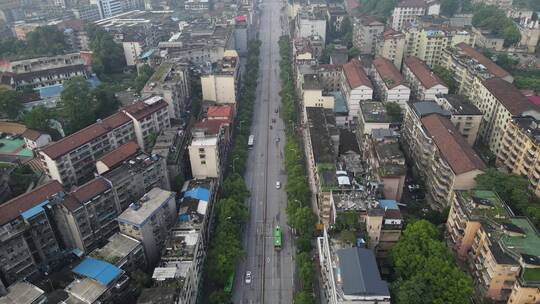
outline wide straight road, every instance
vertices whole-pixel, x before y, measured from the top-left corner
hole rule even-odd
[[[246,227],[244,241],[245,257],[237,267],[233,293],[234,304],[254,303],[269,304],[292,304],[294,283],[293,242],[286,218],[286,195],[284,190],[286,183],[286,175],[284,167],[283,150],[285,139],[284,125],[280,115],[281,102],[279,95],[280,88],[279,69],[279,54],[278,39],[287,26],[281,19],[283,2],[274,0],[264,0],[261,4],[260,29],[259,37],[262,42],[260,57],[260,78],[254,109],[254,121],[251,133],[255,136],[254,148],[250,151],[245,179],[251,194],[248,203],[250,214]],[[282,234],[282,250],[274,250],[273,231],[276,225],[281,226]],[[247,284],[245,280],[246,271],[252,272],[252,282]],[[281,182],[281,188],[277,190],[276,181]]]

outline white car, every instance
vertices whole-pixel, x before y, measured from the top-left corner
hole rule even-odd
[[[278,181],[277,180],[275,187],[276,185],[276,189],[280,189],[281,187],[281,183]]]
[[[245,279],[245,283],[247,284],[251,284],[252,278],[252,276],[250,271],[246,271]]]

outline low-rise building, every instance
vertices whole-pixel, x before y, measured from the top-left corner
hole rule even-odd
[[[192,130],[192,137],[191,142],[188,147],[192,176],[197,179],[216,178],[220,178],[229,145],[230,119],[226,120],[212,119],[206,119],[195,124]]]
[[[320,107],[328,109],[333,109],[335,104],[334,96],[328,94],[328,95],[323,92],[323,87],[317,74],[305,74],[304,79],[302,85],[302,103],[304,108],[309,107]]]
[[[179,176],[183,176],[187,165],[185,161],[185,154],[187,151],[186,146],[187,148],[191,136],[189,132],[187,132],[185,128],[175,127],[162,129],[157,138],[152,151],[152,155],[157,155],[166,160],[167,170],[169,177],[169,181],[173,181]]]
[[[414,164],[413,170],[424,180],[428,201],[432,208],[442,210],[449,205],[450,197],[453,190],[466,190],[474,188],[476,176],[483,173],[485,165],[472,148],[459,133],[448,117],[436,113],[427,115],[423,117],[419,116],[410,106],[406,111],[404,119],[402,142],[405,152]]]
[[[402,196],[403,190],[405,183],[406,173],[405,158],[400,148],[397,138],[382,141],[370,140],[368,148],[370,153],[368,161],[371,167],[371,172],[374,178],[383,185],[383,195],[385,199],[400,201]]]
[[[322,38],[323,44],[326,40],[326,20],[325,16],[304,10],[299,13],[296,17],[296,22],[295,22],[297,30],[296,35],[299,37],[306,38],[312,36],[318,36]]]
[[[352,119],[359,116],[361,100],[372,100],[373,96],[373,86],[366,74],[359,59],[354,59],[343,65],[341,80],[341,91],[347,102],[347,107],[349,111],[349,115]]]
[[[435,96],[439,94],[448,94],[448,87],[439,77],[432,72],[425,62],[415,57],[407,57],[405,60],[403,70],[403,75],[410,86],[414,98],[418,100],[435,100]]]
[[[238,94],[240,75],[240,61],[237,52],[233,50],[227,50],[220,61],[213,63],[210,70],[204,72],[204,73],[201,77],[203,100],[215,102],[219,104],[235,104],[237,100]]]
[[[120,232],[136,239],[142,243],[149,263],[151,265],[159,260],[160,252],[164,244],[169,231],[176,221],[176,193],[157,188],[153,188],[140,199],[130,205],[130,207],[120,214],[117,219],[120,228]]]
[[[405,36],[402,32],[396,31],[391,28],[386,28],[384,32],[378,38],[376,43],[377,51],[377,55],[381,56],[391,61],[395,65],[397,69],[401,69],[405,48],[406,41],[405,40]]]
[[[514,174],[525,176],[529,180],[531,187],[537,195],[540,195],[540,123],[540,117],[526,116],[518,116],[511,119],[504,133],[501,146],[497,155],[497,164],[504,167],[509,171]]]
[[[158,155],[152,155],[142,152],[137,144],[133,141],[125,144],[99,158],[96,163],[97,174],[107,179],[111,184],[117,197],[119,208],[122,211],[128,208],[131,203],[139,199],[146,193],[155,187],[167,190],[170,190],[170,182],[167,168],[166,159]]]
[[[372,77],[378,90],[378,94],[382,102],[393,102],[397,103],[404,108],[409,100],[411,91],[409,87],[406,85],[403,77],[399,71],[390,60],[380,56],[377,56],[373,61]]]
[[[490,59],[485,56],[466,43],[460,43],[454,46],[451,46],[442,50],[443,53],[440,65],[451,71],[457,84],[457,93],[470,97],[472,97],[474,87],[480,85],[482,81],[493,77],[497,77],[512,83],[513,79],[512,75],[496,64]]]
[[[392,122],[390,118],[387,114],[385,106],[382,102],[374,101],[365,101],[360,104],[360,112],[358,122],[359,126],[358,126],[360,134],[370,135],[373,129],[385,129],[389,128]]]
[[[387,282],[381,279],[373,251],[369,249],[356,247],[351,247],[339,243],[337,239],[331,238],[325,230],[323,236],[317,239],[317,246],[320,266],[321,268],[321,283],[325,297],[330,304],[351,303],[366,303],[389,304],[391,299]]]
[[[472,31],[475,36],[476,45],[481,48],[489,49],[493,51],[499,52],[504,50],[504,43],[505,39],[502,36],[493,34],[490,29],[486,29],[473,27]]]
[[[62,257],[57,235],[54,226],[54,219],[48,210],[51,198],[60,194],[63,190],[62,185],[56,181],[51,181],[45,184],[0,205],[0,239],[2,246],[0,246],[0,273],[4,281],[8,284],[38,275],[41,270],[53,267]]]
[[[384,28],[384,24],[371,16],[367,15],[362,15],[358,17],[353,19],[353,46],[357,48],[360,52],[360,54],[369,54],[374,55],[376,52],[376,41],[379,35],[383,34]]]
[[[465,100],[464,96],[450,94],[446,95],[437,95],[435,101],[443,109],[451,113],[451,121],[470,145],[473,146],[477,138],[483,115],[479,109],[471,103]]]
[[[32,58],[28,59],[13,60],[5,59],[0,62],[0,80],[2,84],[9,86],[14,89],[28,86],[35,89],[63,83],[66,80],[76,77],[82,77],[86,78],[90,76],[86,67],[83,58],[79,52],[67,54],[47,57]]]
[[[99,260],[102,260],[114,265],[119,268],[128,273],[131,273],[137,270],[145,270],[146,268],[147,262],[142,243],[136,239],[118,232],[111,236],[103,247],[96,249],[89,254],[89,256]]]
[[[7,294],[0,296],[0,304],[43,304],[47,302],[47,298],[44,291],[36,286],[28,282],[21,281],[15,283],[8,287]]]
[[[513,116],[522,116],[531,115],[536,116],[540,115],[540,109],[525,96],[512,84],[500,78],[491,78],[484,81],[477,88],[476,85],[472,96],[471,101],[483,114],[483,121],[480,127],[479,135],[482,142],[486,144],[493,153],[497,155],[501,147],[504,134]]]
[[[191,88],[191,75],[188,64],[184,62],[168,60],[164,62],[159,66],[141,91],[142,96],[146,97],[155,95],[162,96],[168,105],[169,115],[171,119],[181,119],[185,117],[185,112],[190,104]]]

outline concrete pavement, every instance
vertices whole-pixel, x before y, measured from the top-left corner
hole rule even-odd
[[[255,137],[254,146],[249,155],[245,179],[251,194],[248,203],[250,214],[245,230],[244,243],[245,257],[237,268],[233,291],[233,301],[238,304],[246,303],[291,304],[293,299],[294,279],[294,265],[293,258],[295,251],[290,230],[287,225],[286,210],[286,194],[284,190],[286,183],[286,175],[283,159],[283,147],[285,140],[284,125],[279,113],[275,111],[280,108],[279,50],[278,41],[285,25],[280,21],[282,1],[263,1],[261,5],[260,27],[259,36],[262,42],[260,58],[260,79],[254,109],[254,121],[251,132]],[[276,225],[280,225],[283,235],[282,249],[278,251],[273,248],[273,230]],[[245,284],[245,272],[252,271],[252,284]],[[276,189],[276,180],[281,182],[281,189]],[[277,122],[272,123],[273,117]]]

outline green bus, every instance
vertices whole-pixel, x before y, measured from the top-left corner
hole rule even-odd
[[[280,225],[276,225],[276,226],[274,229],[274,246],[276,250],[281,250],[282,242],[282,237],[281,230],[279,226]]]

